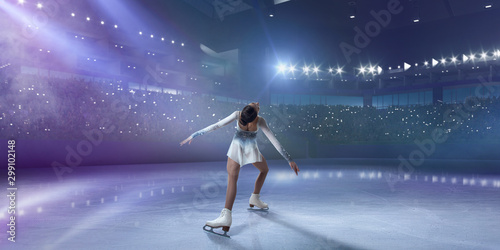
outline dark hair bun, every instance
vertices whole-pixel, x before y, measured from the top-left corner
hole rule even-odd
[[[248,105],[244,107],[241,113],[240,120],[241,121],[239,121],[241,125],[245,126],[249,123],[255,120],[257,116],[257,112],[254,107]]]

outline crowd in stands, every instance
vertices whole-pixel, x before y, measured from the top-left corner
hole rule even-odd
[[[0,137],[4,139],[63,140],[81,140],[93,132],[101,131],[105,140],[138,140],[172,142],[179,142],[194,132],[218,121],[224,118],[236,110],[241,110],[247,103],[227,103],[205,95],[176,95],[128,89],[125,85],[115,82],[92,81],[79,79],[63,79],[21,75],[11,86],[0,93]],[[288,134],[323,143],[340,144],[364,144],[413,143],[416,138],[420,140],[431,138],[433,131],[437,129],[446,133],[448,143],[477,142],[498,142],[500,138],[500,100],[492,95],[480,98],[470,98],[466,105],[454,104],[438,104],[418,106],[390,107],[383,109],[368,107],[313,105],[302,106],[290,105],[261,105],[261,116],[266,119],[271,129],[279,139],[286,139]],[[214,135],[207,135],[196,139],[230,143],[236,123],[221,129]]]

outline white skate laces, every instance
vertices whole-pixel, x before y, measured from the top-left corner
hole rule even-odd
[[[230,209],[224,208],[221,212],[220,216],[216,219],[211,221],[207,221],[205,225],[214,228],[218,228],[222,227],[222,230],[226,232],[230,230],[229,229],[232,223],[232,213]]]
[[[268,209],[268,204],[265,203],[260,200],[260,194],[254,194],[253,192],[249,200],[249,204],[252,209],[255,205],[256,206],[261,209]]]

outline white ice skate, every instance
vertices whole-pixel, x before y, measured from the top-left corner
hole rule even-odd
[[[249,205],[251,207],[247,210],[267,210],[269,209],[268,205],[260,200],[260,194],[255,194],[253,192],[249,200]],[[254,206],[256,206],[261,209],[254,209]]]
[[[211,221],[207,221],[205,226],[203,228],[205,231],[213,233],[222,236],[230,238],[227,234],[232,223],[232,213],[230,209],[224,208],[221,212],[220,216],[216,219]],[[214,228],[219,228],[221,227],[224,232],[223,234],[213,231]],[[211,227],[208,230],[207,227]]]

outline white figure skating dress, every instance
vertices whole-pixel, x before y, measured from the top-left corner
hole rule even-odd
[[[236,162],[241,166],[248,164],[262,161],[262,155],[257,144],[257,133],[259,129],[263,131],[266,136],[277,150],[288,162],[292,161],[290,156],[275,137],[269,128],[264,118],[258,116],[257,129],[256,131],[245,131],[240,128],[238,124],[240,113],[239,111],[235,111],[230,115],[222,120],[192,134],[191,137],[193,138],[215,130],[219,128],[227,125],[234,121],[237,121],[236,128],[236,132],[227,153],[227,156]]]

